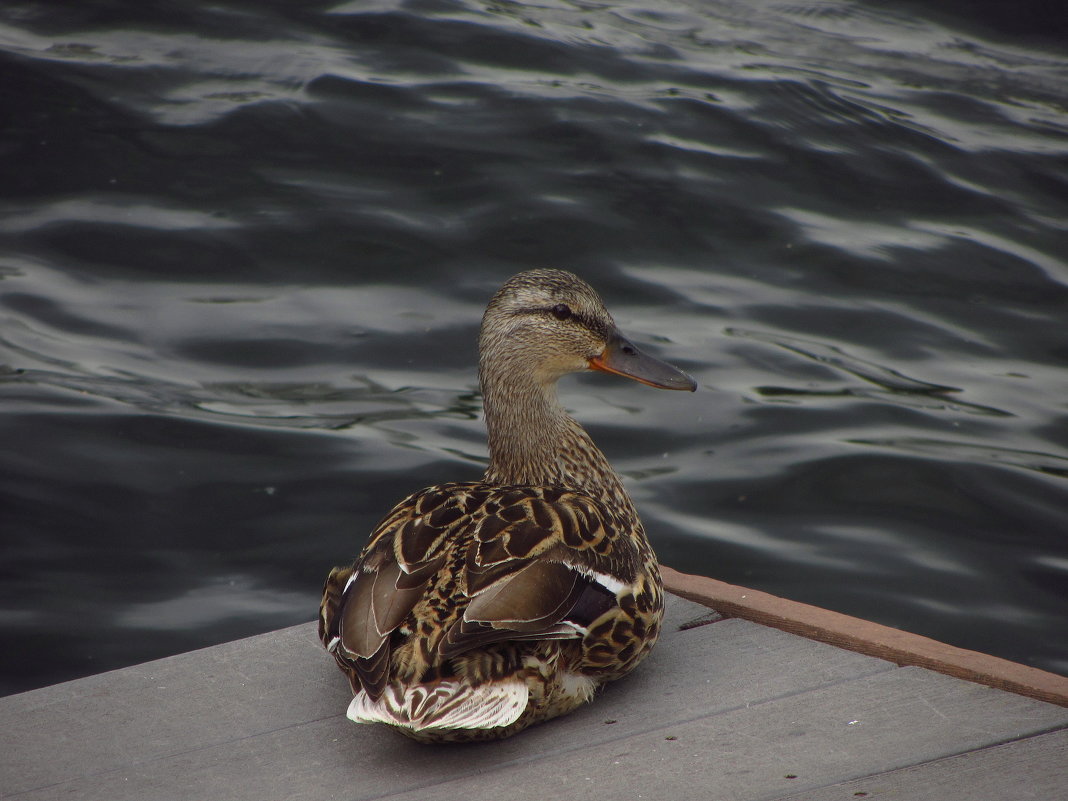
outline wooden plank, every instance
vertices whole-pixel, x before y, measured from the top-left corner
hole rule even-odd
[[[343,718],[349,698],[347,683],[317,643],[312,623],[0,700],[0,794],[24,793],[23,798],[55,798],[74,792],[80,799],[253,798],[255,788],[292,786],[295,797],[309,800],[336,796],[372,797],[428,781],[446,781],[471,769],[469,763],[459,763],[449,750],[427,749],[379,727],[357,726]],[[593,704],[561,720],[535,728],[515,739],[478,747],[476,763],[485,770],[560,748],[576,749],[670,723],[894,669],[890,664],[738,620],[679,630],[686,621],[709,614],[706,608],[672,597],[663,641],[636,674],[612,685]],[[414,760],[422,766],[415,780],[406,770]],[[350,779],[361,787],[357,794],[346,789]]]
[[[641,733],[487,771],[475,768],[463,778],[385,797],[392,801],[416,801],[422,798],[507,798],[511,801],[544,801],[545,797],[589,801],[624,798],[653,799],[769,799],[950,756],[1022,736],[1068,726],[1068,710],[917,668],[907,667],[717,714],[657,727]],[[1033,765],[1034,770],[1060,772],[1064,755],[1055,755],[1055,761]],[[986,778],[981,771],[970,777],[980,785]],[[978,792],[971,798],[990,798]]]
[[[194,798],[229,799],[390,799],[394,801],[466,798],[541,801],[546,797],[575,799],[682,798],[766,799],[812,784],[820,786],[857,775],[970,746],[992,737],[986,723],[1003,719],[1024,728],[1050,724],[1051,718],[1033,712],[1039,705],[1063,718],[1062,709],[908,667],[836,686],[626,736],[590,742],[564,720],[541,727],[536,738],[475,746],[424,747],[396,736],[363,737],[360,730],[335,719],[274,731],[251,739],[89,778],[75,786],[27,794],[19,799],[59,798],[70,792],[81,801],[139,798],[159,800]],[[850,685],[881,680],[912,671],[912,680],[879,687]],[[1036,770],[1057,770],[1057,763],[1033,765]],[[948,694],[937,683],[946,682],[957,688]],[[927,686],[918,676],[933,677],[935,686]],[[849,725],[855,713],[863,724]],[[511,759],[500,759],[505,748]]]
[[[663,641],[634,676],[612,685],[592,705],[506,741],[469,746],[425,747],[380,727],[357,726],[344,719],[348,685],[315,641],[311,624],[0,700],[0,795],[30,801],[75,797],[82,801],[213,799],[411,799],[471,797],[543,800],[546,795],[574,798],[769,798],[831,786],[1043,732],[1068,728],[1068,710],[915,668],[904,668],[736,618],[691,628],[685,622],[708,609],[672,597]],[[1040,773],[1058,769],[1040,761],[1032,767]]]
[[[1068,730],[1062,730],[897,770],[785,797],[780,801],[861,801],[868,799],[883,801],[975,801],[981,799],[1011,799],[1015,801],[1048,801],[1068,796]]]
[[[948,675],[1063,706],[1068,706],[1068,678],[989,655],[952,646],[925,637],[846,615],[705,577],[689,575],[663,566],[664,582],[671,592],[710,607],[730,616],[749,620],[833,645],[904,665],[919,666]]]
[[[315,641],[313,627],[307,624],[0,699],[0,796],[72,780],[93,773],[225,742],[335,714],[348,703],[349,691],[321,669],[323,653]]]

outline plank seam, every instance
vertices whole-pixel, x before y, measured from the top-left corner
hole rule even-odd
[[[856,782],[870,781],[904,770],[909,770],[936,765],[941,762],[956,759],[969,754],[980,755],[987,751],[1015,743],[1023,742],[1068,729],[1065,725],[1055,724],[1046,729],[986,744],[978,747],[966,749],[919,762],[910,762],[873,773],[860,774],[824,784],[816,785],[784,795],[776,794],[762,797],[753,801],[792,801],[792,799],[802,799],[813,793]]]

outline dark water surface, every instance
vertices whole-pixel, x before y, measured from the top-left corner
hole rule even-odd
[[[1068,669],[1068,44],[1043,20],[1014,28],[951,3],[933,17],[920,3],[547,0],[530,4],[462,1],[220,2],[5,3],[0,11],[0,629],[4,692],[17,691],[312,619],[326,569],[351,558],[391,502],[428,483],[477,477],[486,453],[475,374],[475,334],[486,299],[508,275],[533,266],[568,266],[599,288],[625,332],[697,377],[699,393],[664,393],[602,375],[565,380],[561,395],[626,477],[663,562],[1065,673]]]

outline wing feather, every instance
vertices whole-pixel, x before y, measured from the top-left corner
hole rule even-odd
[[[631,523],[614,518],[603,504],[581,491],[550,487],[491,487],[484,484],[452,484],[429,488],[400,502],[374,531],[338,603],[340,643],[334,654],[353,669],[373,706],[392,682],[392,653],[409,641],[426,638],[408,653],[406,675],[415,677],[468,650],[504,641],[581,638],[589,625],[617,602],[617,591],[637,581],[643,557],[628,539],[608,535]],[[412,659],[426,661],[421,669]]]
[[[472,600],[463,614],[465,620],[493,625],[525,633],[533,633],[545,626],[558,622],[573,604],[581,590],[579,586],[579,574],[567,566],[559,563],[532,561]]]

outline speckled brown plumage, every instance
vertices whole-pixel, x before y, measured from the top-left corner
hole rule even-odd
[[[663,589],[656,560],[629,495],[601,452],[555,399],[555,383],[563,374],[591,368],[622,374],[665,389],[694,389],[690,377],[643,354],[621,336],[596,293],[576,276],[560,270],[533,270],[514,277],[495,295],[484,316],[480,338],[480,375],[489,434],[490,464],[482,481],[444,484],[424,489],[401,501],[376,528],[353,566],[334,569],[328,577],[321,606],[320,637],[350,681],[355,696],[348,715],[359,722],[384,722],[421,741],[495,740],[571,710],[589,700],[598,685],[629,673],[648,653],[658,637],[663,610]]]

